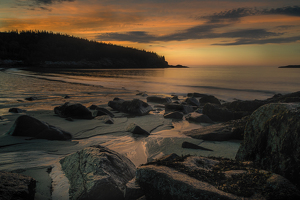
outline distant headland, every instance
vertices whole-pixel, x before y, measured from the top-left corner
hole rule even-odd
[[[187,68],[186,66],[178,65],[169,65],[164,56],[161,56],[154,52],[150,52],[145,50],[141,50],[129,47],[126,47],[89,40],[64,34],[44,31],[11,31],[7,32],[0,32],[0,67],[8,68],[11,67],[23,67],[40,69],[51,68],[61,68],[80,69],[78,68],[95,69],[146,68]]]
[[[288,65],[286,66],[281,66],[278,68],[300,68],[300,65]]]

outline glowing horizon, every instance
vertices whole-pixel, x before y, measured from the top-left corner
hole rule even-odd
[[[270,65],[278,66],[285,65],[300,64],[300,2],[296,0],[251,0],[238,1],[234,0],[214,0],[210,1],[200,0],[167,0],[163,1],[153,0],[128,0],[123,1],[117,0],[111,1],[87,0],[1,0],[0,17],[0,31],[21,30],[43,30],[57,32],[98,41],[153,51],[165,57],[169,64],[176,65]]]

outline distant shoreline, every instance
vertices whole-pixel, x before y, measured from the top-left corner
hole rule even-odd
[[[56,62],[48,61],[40,63],[35,63],[30,65],[28,64],[24,64],[24,61],[16,60],[0,60],[0,68],[6,69],[11,68],[25,68],[29,70],[33,70],[36,71],[41,70],[43,71],[49,69],[54,69],[58,71],[62,69],[71,69],[69,70],[76,69],[147,69],[168,68],[189,68],[188,66],[178,65],[160,65],[144,66],[140,66],[136,64],[126,63],[121,64],[123,65],[119,65],[109,64],[109,65],[101,63],[101,61],[83,61],[85,62],[79,61],[60,61]]]
[[[277,68],[300,68],[300,65],[289,65],[285,66],[281,66]]]

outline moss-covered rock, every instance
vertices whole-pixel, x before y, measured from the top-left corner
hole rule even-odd
[[[300,103],[275,103],[265,105],[256,110],[250,117],[245,128],[244,136],[244,140],[236,156],[236,160],[248,160],[253,161],[263,168],[279,174],[290,180],[293,183],[300,189],[300,177],[299,173],[300,169]]]
[[[167,159],[157,160],[142,166],[137,169],[136,178],[137,181],[144,191],[148,200],[169,199],[221,199],[295,199],[300,198],[300,193],[298,189],[286,179],[276,174],[254,167],[252,162],[242,162],[228,159],[207,157],[187,156],[181,157],[173,155],[173,159]]]

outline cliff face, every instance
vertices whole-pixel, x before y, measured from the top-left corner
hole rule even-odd
[[[66,35],[58,34],[50,32],[30,31],[23,31],[21,32],[0,32],[0,64],[8,66],[12,64],[39,67],[61,67],[80,68],[84,67],[91,68],[163,68],[169,66],[164,57],[160,56],[153,52],[149,52],[144,50],[140,50],[128,47],[125,47],[88,40]]]

